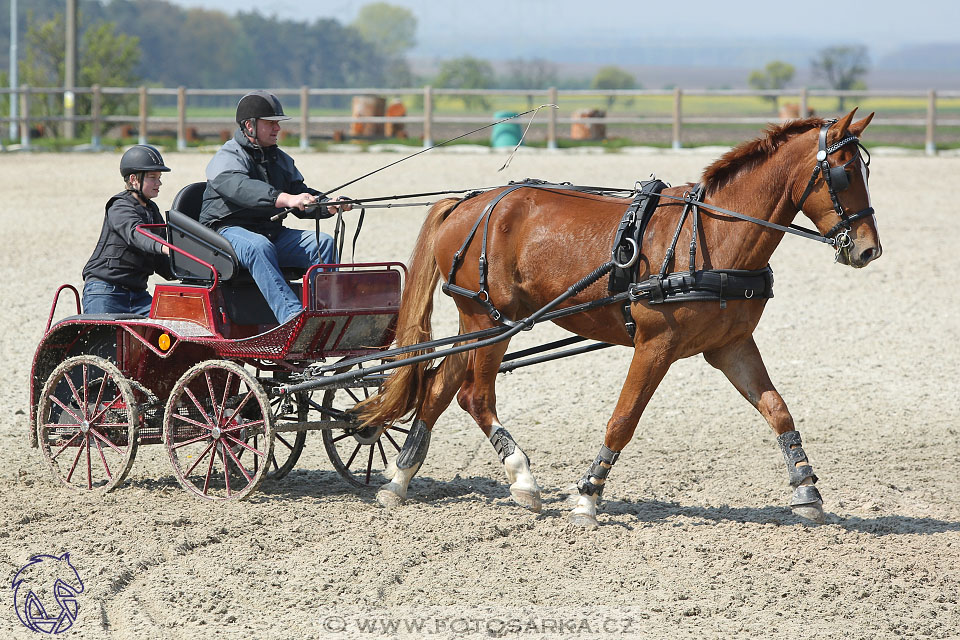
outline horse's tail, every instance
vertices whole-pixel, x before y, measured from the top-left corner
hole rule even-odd
[[[434,291],[441,275],[434,257],[434,241],[439,227],[460,201],[456,199],[444,199],[433,205],[421,229],[410,260],[409,273],[399,306],[395,343],[395,347],[404,347],[430,340],[432,336],[431,325]],[[356,410],[362,425],[389,425],[406,417],[418,407],[424,396],[426,388],[428,361],[396,368],[384,382],[378,393],[358,404]],[[397,356],[398,361],[433,349]]]

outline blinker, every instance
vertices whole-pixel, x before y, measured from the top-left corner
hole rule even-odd
[[[849,187],[849,177],[846,168],[846,164],[829,168],[829,178],[830,186],[836,191],[843,191]]]

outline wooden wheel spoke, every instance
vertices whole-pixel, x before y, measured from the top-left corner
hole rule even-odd
[[[229,440],[246,450],[250,451],[257,456],[261,457],[265,457],[265,452],[261,451],[254,447],[252,447],[248,444],[229,435],[225,435],[224,438]]]
[[[353,399],[355,403],[359,403],[361,400],[353,391],[352,389],[346,388],[343,390]]]
[[[346,438],[351,436],[353,434],[348,432],[340,435],[336,437],[332,438],[331,442],[335,443]]]
[[[120,455],[125,455],[126,451],[120,448],[108,438],[104,435],[94,429],[91,429],[90,432],[94,437],[94,441],[99,449],[100,445],[99,442],[102,441],[110,447]]]
[[[77,425],[58,425],[61,426],[73,426],[80,427],[84,419],[76,414],[72,409],[67,406],[58,398],[55,395],[51,394],[48,397],[65,411],[70,414],[73,418],[77,420]]]
[[[197,409],[201,414],[208,424],[215,424],[197,399],[193,392],[189,388],[185,386],[184,389],[185,394],[189,397]]]
[[[275,439],[278,440],[291,451],[293,450],[293,445],[290,444],[283,436],[279,434],[275,434]]]
[[[223,468],[223,472],[227,498],[232,495],[229,477],[229,468],[228,468],[226,452],[228,448],[225,443],[221,443],[220,451]]]
[[[395,426],[390,428],[400,433],[406,434],[410,434],[410,430],[405,428]]]
[[[107,404],[100,408],[100,397],[98,396],[97,404],[93,406],[97,412],[89,419],[89,423],[94,423],[100,418],[109,410],[117,407],[113,406],[120,400],[120,406],[122,406],[122,396],[118,394]]]
[[[203,489],[203,494],[207,495],[209,487],[209,484],[212,473],[215,457],[216,459],[216,450],[214,447],[211,453],[210,462],[205,477]],[[212,440],[211,447],[217,442]]]
[[[89,400],[88,393],[88,377],[89,379],[87,364],[83,363],[81,366],[82,371],[83,391],[82,405],[83,407],[83,415],[87,416],[88,409],[89,405],[88,400]]]
[[[236,409],[234,409],[231,415],[230,420],[235,420],[250,399],[250,398],[254,396],[254,392],[251,388],[245,396]]]
[[[70,389],[77,407],[80,408],[81,414],[86,415],[85,410],[85,404],[68,373],[64,372],[64,377]],[[53,399],[62,406],[64,406],[55,396],[51,394],[51,399]],[[76,418],[82,423],[83,418]],[[71,412],[72,415],[77,416]],[[52,392],[55,389],[51,389]]]
[[[359,452],[362,446],[361,444],[357,444],[357,445],[350,457],[348,461],[346,462],[345,466],[348,470],[351,465],[358,452]]]
[[[228,454],[243,475],[246,479],[248,483],[252,482],[252,478],[233,451],[232,449],[224,444],[223,451]],[[225,477],[229,476],[228,470],[226,468],[226,459],[224,459],[225,469]],[[249,449],[261,456],[264,454],[257,452],[255,449]],[[249,448],[246,444],[236,441],[240,445]],[[227,480],[228,494],[229,496],[229,480]]]
[[[369,484],[371,476],[371,473],[374,455],[375,450],[373,445],[369,445],[369,449],[370,448],[366,471],[366,483]]]
[[[92,489],[92,473],[91,452],[91,448],[88,440],[86,448],[87,477],[87,484],[88,490]],[[91,439],[88,433],[87,438]]]
[[[170,445],[170,449],[174,450],[205,440],[211,436],[207,433],[185,441],[174,443]]]
[[[87,444],[88,444],[85,437],[83,443],[79,448],[77,454],[69,472],[66,478],[67,482],[71,481],[72,477],[80,458]]]
[[[72,442],[81,435],[81,432],[78,430],[62,447],[56,451],[58,452],[51,454],[51,460],[55,460],[65,449],[69,447]]]
[[[377,444],[383,464],[386,467],[388,464],[387,458],[382,444],[382,440],[378,439]]]
[[[211,400],[213,416],[213,425],[219,425],[222,417],[222,410],[224,405],[221,403],[219,409],[215,402],[217,395],[214,390],[209,371],[204,371],[204,376],[209,396]]]
[[[216,442],[212,440],[211,441],[194,462],[188,470],[184,474],[184,478],[190,475],[198,464],[201,462],[208,452],[212,449]]]
[[[96,415],[90,418],[90,422],[94,422],[102,412],[106,411],[107,407],[102,410],[99,409],[102,401],[104,391],[109,377],[106,371],[104,371],[100,383],[97,395],[97,398],[93,406],[97,413]],[[111,403],[116,401],[116,396]]]
[[[94,443],[96,444],[99,455],[108,477],[111,481],[113,477],[108,464],[104,455],[103,449],[99,441],[94,437]]]
[[[172,418],[182,421],[207,430],[208,432],[213,430],[209,423],[205,424],[195,420],[186,416],[181,415],[177,413],[172,414]]]
[[[265,421],[261,419],[261,420],[239,423],[234,426],[228,427],[220,430],[224,433],[231,433],[245,429],[250,429],[264,425]]]
[[[383,436],[387,438],[397,451],[400,451],[402,447],[398,444],[390,434],[388,429],[383,431]]]

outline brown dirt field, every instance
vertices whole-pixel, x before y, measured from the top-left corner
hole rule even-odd
[[[960,158],[874,155],[871,183],[885,254],[861,272],[834,264],[828,248],[789,236],[775,253],[776,292],[755,335],[774,380],[790,406],[820,480],[829,522],[821,527],[800,523],[785,506],[790,495],[782,458],[770,429],[719,373],[698,357],[676,363],[659,389],[608,482],[597,531],[585,532],[567,525],[567,487],[575,483],[595,455],[629,361],[628,349],[613,349],[526,369],[500,378],[499,416],[528,454],[545,495],[542,515],[514,506],[495,452],[467,415],[454,406],[442,418],[406,506],[388,512],[347,486],[334,471],[315,432],[296,469],[282,483],[266,484],[248,501],[217,506],[192,498],[177,485],[161,447],[142,447],[125,486],[101,498],[73,494],[55,486],[35,449],[28,448],[28,378],[54,290],[62,282],[80,283],[80,272],[96,241],[106,198],[120,189],[117,154],[2,154],[0,160],[2,247],[0,254],[0,347],[5,365],[0,373],[0,576],[4,576],[0,637],[36,637],[17,622],[9,582],[31,555],[69,552],[86,586],[70,638],[666,637],[960,638],[960,423],[960,300],[956,280],[960,234],[951,187],[960,170]],[[696,179],[713,156],[690,152],[655,155],[521,154],[500,174],[501,157],[436,152],[368,178],[346,191],[353,196],[375,196],[445,188],[489,186],[527,177],[625,187],[652,173],[674,184]],[[407,260],[424,211],[369,211],[357,258]],[[298,154],[301,170],[317,188],[339,184],[398,158],[374,154]],[[167,153],[168,175],[158,201],[166,209],[180,186],[201,178],[209,153]],[[564,334],[551,324],[520,335],[512,347],[530,346]],[[434,324],[438,335],[454,333],[452,303],[441,296]]]

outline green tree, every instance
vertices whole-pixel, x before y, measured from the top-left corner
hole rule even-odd
[[[543,90],[556,85],[558,80],[557,65],[541,58],[528,59],[513,59],[508,62],[507,74],[501,84],[508,89],[518,89]],[[527,95],[528,108],[533,108],[533,95]]]
[[[631,90],[637,88],[637,84],[635,79],[630,73],[616,66],[607,66],[600,69],[591,81],[591,88],[599,90]],[[608,110],[612,108],[616,100],[616,96],[607,96],[606,101]],[[631,102],[627,100],[627,105]]]
[[[865,46],[835,46],[822,49],[812,61],[811,66],[815,76],[825,79],[831,88],[838,90],[850,90],[867,88],[862,78],[867,73],[869,66],[869,57]],[[844,110],[845,97],[840,96],[838,100],[838,108],[840,112]]]
[[[463,89],[486,89],[493,86],[495,78],[493,67],[489,62],[468,56],[464,56],[459,58],[448,60],[442,63],[434,84],[439,87]],[[467,109],[476,107],[483,110],[489,109],[489,104],[483,96],[466,95],[462,98]]]
[[[795,72],[793,65],[777,60],[767,64],[763,70],[754,70],[748,78],[748,84],[755,89],[760,90],[779,90],[784,88],[794,76]],[[778,100],[777,96],[764,96],[771,104],[774,111],[778,110],[777,109]]]
[[[92,25],[82,32],[78,49],[77,86],[134,86],[139,80],[134,71],[140,58],[138,38],[117,33],[114,23],[103,22]],[[39,87],[63,87],[65,75],[65,22],[63,13],[58,13],[50,20],[39,22],[28,16],[28,27],[25,36],[25,54],[19,68],[21,83]],[[58,94],[36,95],[31,98],[31,112],[43,116],[55,117],[63,114],[62,102]],[[110,115],[124,111],[136,97],[104,96],[101,105],[101,114]],[[76,97],[76,114],[88,114],[91,109],[91,95],[81,94]],[[59,126],[52,124],[51,129],[55,134],[59,132]],[[88,129],[90,125],[80,125],[81,132]]]
[[[401,57],[416,44],[417,19],[412,12],[408,9],[383,2],[377,2],[362,6],[352,25],[368,43],[372,44],[389,58]]]

